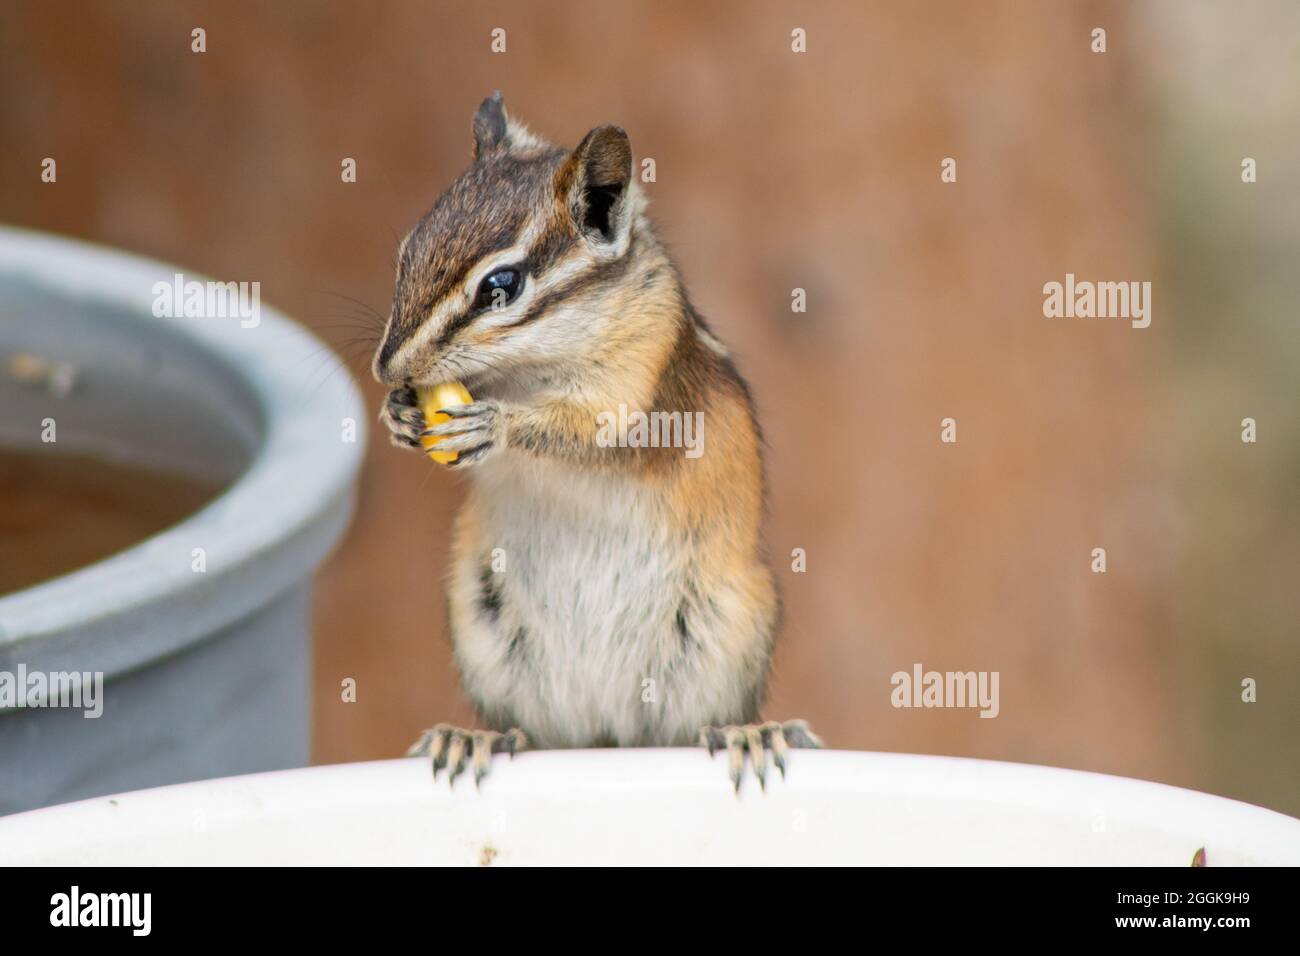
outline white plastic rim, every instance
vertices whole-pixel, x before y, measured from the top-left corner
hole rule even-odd
[[[736,796],[727,778],[724,754],[711,759],[701,749],[548,751],[497,758],[480,791],[468,775],[449,788],[445,773],[435,783],[427,760],[411,759],[319,767],[213,780],[106,797],[0,818],[0,865],[279,865],[394,864],[398,865],[661,864],[1072,865],[1189,866],[1196,849],[1205,847],[1209,866],[1300,864],[1300,821],[1251,805],[1160,784],[1069,770],[956,758],[837,751],[795,752],[785,781],[772,769],[764,792],[750,774]]]

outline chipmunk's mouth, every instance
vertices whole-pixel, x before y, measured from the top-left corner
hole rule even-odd
[[[452,361],[439,361],[425,374],[411,380],[409,384],[415,387],[430,387],[449,382],[459,382],[476,400],[525,401],[551,384],[553,370],[544,363],[512,362],[504,367],[477,364],[473,369],[466,369],[453,359]]]
[[[506,379],[502,374],[490,369],[477,369],[470,373],[453,369],[439,362],[434,368],[427,373],[411,380],[406,384],[418,388],[429,388],[445,383],[456,382],[464,386],[476,400],[498,398]]]

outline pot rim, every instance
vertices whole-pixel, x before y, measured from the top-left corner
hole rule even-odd
[[[0,280],[13,275],[61,298],[78,299],[159,323],[234,374],[259,409],[264,429],[247,469],[211,502],[179,523],[109,558],[0,598],[0,670],[22,663],[31,671],[103,671],[106,678],[129,671],[215,633],[308,578],[345,530],[354,506],[355,483],[366,445],[364,404],[349,371],[324,342],[274,308],[261,304],[258,325],[243,329],[238,319],[154,317],[152,286],[181,272],[188,281],[210,282],[209,277],[170,264],[96,245],[23,229],[0,227]],[[200,546],[206,551],[207,571],[192,570],[192,550]],[[343,441],[343,420],[355,421],[355,442]]]

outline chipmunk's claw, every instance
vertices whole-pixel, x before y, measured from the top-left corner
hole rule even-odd
[[[425,429],[419,434],[418,439],[437,438],[437,451],[457,453],[458,457],[447,464],[451,467],[465,467],[480,461],[495,449],[504,446],[504,427],[501,409],[495,402],[481,401],[439,410],[437,414],[448,416],[449,420]]]
[[[761,787],[765,791],[767,775],[766,751],[771,750],[774,764],[784,779],[790,748],[822,748],[822,741],[810,731],[805,721],[792,720],[784,722],[769,721],[761,724],[737,725],[702,728],[700,735],[700,744],[706,747],[711,758],[719,750],[725,749],[727,753],[728,775],[738,795],[743,779],[747,756]]]
[[[415,389],[409,386],[404,386],[391,391],[381,409],[380,420],[390,431],[390,441],[399,447],[417,449],[422,447],[420,437],[426,427]]]
[[[440,770],[447,768],[449,786],[454,784],[455,780],[466,768],[466,762],[472,767],[476,788],[490,772],[491,758],[496,753],[508,753],[512,758],[517,751],[527,748],[527,739],[521,730],[513,729],[505,733],[493,731],[471,731],[453,727],[447,724],[439,724],[422,732],[421,737],[407,750],[407,756],[430,756],[432,773],[436,780]]]

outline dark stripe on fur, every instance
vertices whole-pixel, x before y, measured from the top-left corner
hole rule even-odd
[[[614,260],[604,262],[543,294],[534,302],[523,316],[503,329],[514,329],[535,321],[560,302],[580,295],[593,287],[617,281],[628,268],[632,260],[632,249],[627,254]]]

